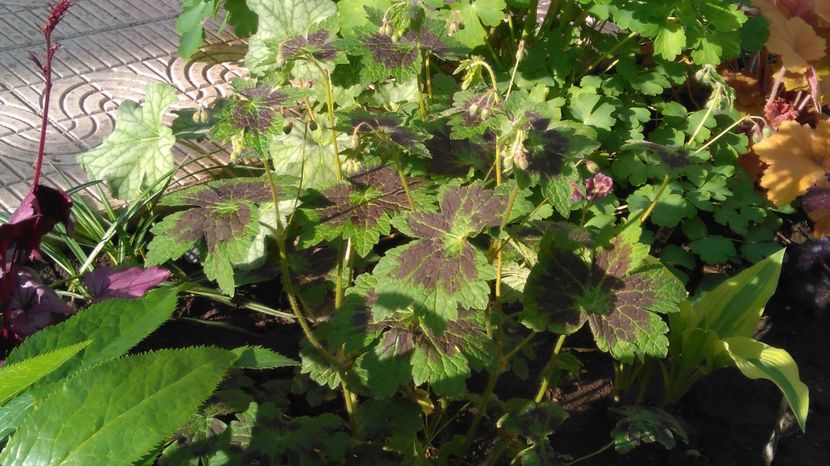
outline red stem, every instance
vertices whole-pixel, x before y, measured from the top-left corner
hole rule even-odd
[[[46,30],[44,35],[46,40],[46,61],[42,70],[45,81],[44,97],[42,115],[40,137],[39,146],[31,192],[35,192],[39,184],[44,156],[48,121],[48,116],[52,86],[52,59],[57,48],[52,45],[51,31]]]

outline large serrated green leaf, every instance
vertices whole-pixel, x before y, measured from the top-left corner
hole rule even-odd
[[[171,316],[176,304],[176,295],[174,291],[165,288],[152,291],[140,299],[114,299],[90,306],[62,323],[47,328],[29,337],[8,356],[6,364],[11,364],[70,345],[89,340],[93,342],[76,358],[68,362],[48,376],[44,380],[52,381],[78,370],[91,367],[111,359],[121,356],[156,329]]]
[[[772,381],[781,391],[794,414],[802,430],[805,431],[809,407],[809,394],[808,387],[800,380],[798,368],[796,363],[787,351],[770,346],[748,337],[732,337],[723,339],[720,344],[741,372],[750,379],[764,379]]]
[[[71,379],[26,418],[0,455],[0,462],[6,466],[93,465],[130,465],[185,422],[196,408],[207,398],[236,358],[232,352],[213,348],[193,348],[180,350],[166,350],[110,361]]]
[[[79,162],[91,179],[105,180],[114,198],[125,200],[132,200],[139,197],[143,188],[153,185],[169,173],[174,167],[172,148],[175,143],[175,138],[170,128],[164,125],[162,119],[168,107],[177,101],[176,90],[168,84],[155,82],[148,85],[146,93],[146,100],[143,107],[132,101],[126,101],[119,106],[114,132],[106,138],[102,145],[77,157]]]
[[[0,405],[60,367],[79,352],[89,345],[90,341],[85,341],[71,345],[12,364],[7,364],[0,368]]]

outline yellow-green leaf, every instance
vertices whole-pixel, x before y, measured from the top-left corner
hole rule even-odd
[[[800,380],[798,368],[796,363],[787,351],[767,345],[761,342],[748,337],[730,337],[722,340],[723,349],[727,352],[741,372],[750,379],[766,379],[771,381],[780,389],[793,412],[801,429],[805,430],[809,407],[809,396],[808,387]]]
[[[784,256],[784,248],[735,276],[724,281],[694,305],[694,312],[689,315],[690,320],[685,323],[686,328],[699,327],[713,330],[722,338],[737,336],[749,337],[753,334],[766,304],[776,289]]]
[[[0,368],[0,406],[8,400],[26,389],[61,366],[88,345],[91,341],[85,341],[71,345],[12,364],[7,365]]]

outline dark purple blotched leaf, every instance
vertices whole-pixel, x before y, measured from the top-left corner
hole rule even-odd
[[[63,316],[71,315],[75,310],[63,302],[51,288],[43,283],[37,273],[30,269],[23,267],[19,267],[14,272],[17,284],[12,293],[9,305],[10,311],[10,325],[16,337],[25,337],[57,321]]]

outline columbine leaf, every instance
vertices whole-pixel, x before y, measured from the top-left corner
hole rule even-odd
[[[611,433],[617,453],[626,454],[638,446],[657,442],[667,449],[671,449],[676,446],[676,437],[687,443],[688,439],[684,429],[675,418],[661,409],[633,406],[627,406],[614,410],[625,416],[616,425]]]
[[[171,85],[160,83],[153,83],[147,86],[146,100],[143,107],[132,101],[125,101],[119,108],[114,132],[106,138],[101,146],[78,156],[78,161],[91,178],[103,180],[107,183],[113,196],[119,199],[130,200],[136,199],[145,187],[152,185],[160,180],[174,168],[172,150],[175,140],[171,129],[163,125],[162,120],[168,106],[176,102],[176,91]]]
[[[234,284],[232,264],[244,262],[260,228],[260,212],[256,203],[272,200],[272,194],[267,182],[258,178],[239,178],[231,180],[220,180],[193,187],[167,196],[162,203],[169,206],[186,206],[191,208],[167,217],[153,227],[154,238],[150,244],[147,259],[147,265],[157,265],[180,257],[196,245],[204,245],[205,255],[203,263],[205,274],[209,279],[217,281],[224,292],[233,296]],[[278,186],[278,192],[281,196],[285,191]]]
[[[310,32],[313,27],[326,19],[336,14],[337,10],[335,3],[329,0],[247,0],[248,7],[259,16],[258,30],[250,39],[248,52],[245,58],[246,66],[255,74],[264,74],[275,71],[278,67],[277,59],[280,46],[286,39]]]
[[[496,27],[503,21],[506,4],[504,0],[465,0],[460,2],[449,4],[452,9],[459,12],[464,27],[456,32],[453,36],[453,38],[469,48],[474,48],[484,44],[487,32],[483,26]]]
[[[195,348],[191,349],[160,351],[111,361],[68,380],[62,388],[49,397],[49,403],[41,405],[26,418],[12,437],[0,456],[0,462],[7,465],[47,465],[88,464],[92,461],[108,464],[129,464],[138,459],[184,422],[217,385],[235,357],[232,353],[221,349]],[[122,437],[125,429],[137,434],[130,442],[124,442]],[[67,429],[67,420],[72,420],[71,429]]]
[[[411,212],[400,225],[404,233],[419,239],[406,245],[390,250],[375,268],[375,275],[385,277],[378,286],[378,293],[400,294],[408,295],[422,307],[448,320],[455,319],[458,307],[484,309],[489,299],[489,287],[486,280],[493,278],[494,272],[483,253],[474,247],[468,239],[478,234],[486,227],[494,227],[500,224],[506,205],[506,198],[476,183],[465,186],[450,186],[443,193],[439,212]],[[379,300],[375,307],[375,312],[384,312],[383,302]]]
[[[610,131],[615,124],[616,120],[613,116],[615,109],[614,105],[603,100],[600,95],[584,92],[579,94],[571,100],[570,110],[576,120],[585,124]]]
[[[366,256],[382,236],[388,235],[391,230],[391,219],[397,214],[410,208],[407,197],[398,174],[393,168],[385,166],[370,169],[351,177],[348,182],[339,182],[321,191],[322,202],[323,206],[312,211],[306,211],[308,222],[301,235],[304,244],[313,245],[325,240],[331,241],[340,238],[351,240],[355,251],[362,257]]]
[[[634,239],[626,238],[637,236],[636,231],[616,237],[611,248],[595,251],[592,262],[586,263],[573,249],[557,243],[549,233],[544,240],[537,265],[531,271],[525,287],[523,323],[537,331],[548,329],[558,333],[567,334],[575,332],[588,321],[598,347],[624,362],[647,355],[662,357],[666,354],[668,343],[665,335],[669,328],[656,312],[674,312],[685,294],[682,283],[655,261],[646,263],[643,267],[638,266],[641,249]]]

